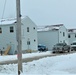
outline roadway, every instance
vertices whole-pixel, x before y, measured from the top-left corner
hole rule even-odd
[[[52,53],[45,55],[44,55],[40,56],[42,55],[38,56],[26,58],[24,58],[23,57],[22,62],[28,63],[26,62],[29,62],[40,59],[45,57],[49,57],[56,56],[69,54],[76,53],[75,51],[73,51],[69,53],[60,53],[50,54]],[[14,64],[18,63],[18,60],[11,60],[7,61],[4,61],[0,62],[0,65],[9,64]]]

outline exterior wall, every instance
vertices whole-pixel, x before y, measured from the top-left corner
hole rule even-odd
[[[16,39],[16,34],[14,33],[16,33],[15,29],[15,25],[14,28],[14,32],[12,33],[10,33],[10,27],[14,25],[6,25],[4,26],[5,25],[1,26],[0,26],[2,29],[2,33],[0,33],[0,43],[1,41],[0,46],[0,50],[5,51],[9,44],[11,46],[11,51],[14,52],[12,54],[15,52],[13,51],[12,50],[13,49],[14,50],[18,49],[16,47],[16,42],[17,44]],[[12,48],[12,47],[13,47],[14,48]]]
[[[68,41],[68,37],[67,28],[66,30],[65,26],[61,26],[59,29],[59,42],[67,42],[65,43],[69,44]]]
[[[42,44],[47,46],[49,51],[50,50],[51,50],[54,44],[55,45],[57,42],[58,44],[58,31],[38,31],[38,44]]]
[[[33,50],[38,50],[37,45],[38,45],[37,36],[37,27],[35,23],[28,17],[22,20],[22,22],[23,26],[22,24],[22,50],[30,49]],[[27,41],[30,41],[30,45],[27,45]],[[29,32],[27,32],[27,27],[29,27]]]
[[[69,44],[70,44],[74,41],[76,41],[76,33],[68,33],[69,36],[70,34],[70,38],[68,38],[69,40]]]
[[[21,33],[22,33],[22,50],[27,50],[27,49],[35,50],[35,51],[39,49],[37,48],[38,41],[37,41],[37,27],[35,23],[33,23],[33,21],[29,17],[27,17],[21,20],[22,23],[21,28],[22,30],[21,30]],[[2,27],[2,33],[0,33],[0,41],[1,43],[0,43],[0,50],[5,51],[7,47],[7,45],[10,45],[11,46],[11,49],[10,51],[9,54],[14,54],[15,51],[17,51],[17,41],[16,41],[16,24],[14,23],[14,24],[8,24],[8,25],[0,25],[0,27]],[[10,33],[10,26],[13,26],[14,27],[14,32],[13,33]],[[27,41],[29,40],[30,41],[30,45],[27,45]],[[29,27],[29,32],[27,32],[27,27]],[[14,50],[12,51],[12,50]],[[12,53],[13,52],[13,53]]]
[[[47,31],[49,30],[45,31],[38,31],[38,44],[43,44],[47,46],[50,51],[52,48],[56,43],[65,42],[68,44],[68,42],[67,29],[66,30],[65,26],[62,26],[58,28],[60,29],[58,30],[53,30]],[[63,37],[63,35],[64,35],[64,36]]]

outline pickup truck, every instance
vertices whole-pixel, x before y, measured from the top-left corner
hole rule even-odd
[[[76,41],[73,41],[71,44],[71,51],[76,51]]]
[[[52,53],[63,52],[70,52],[70,46],[65,43],[58,43],[55,45],[54,46],[52,50]]]

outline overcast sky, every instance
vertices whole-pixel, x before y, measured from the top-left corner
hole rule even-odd
[[[59,24],[63,23],[64,24],[66,28],[76,28],[76,0],[21,0],[21,12],[24,17],[25,15],[30,17],[37,25],[46,25]],[[16,6],[15,8],[16,4],[16,0],[7,0],[6,5],[6,6],[3,18],[12,18],[16,17]],[[6,0],[0,0],[0,11],[1,9],[0,14],[0,20],[2,17],[3,9],[4,5],[4,1]]]

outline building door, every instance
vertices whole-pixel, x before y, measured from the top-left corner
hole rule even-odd
[[[11,48],[9,52],[10,56],[11,55],[15,54],[15,45],[13,44],[11,44]]]
[[[30,39],[28,38],[27,42],[28,50],[30,49]]]

